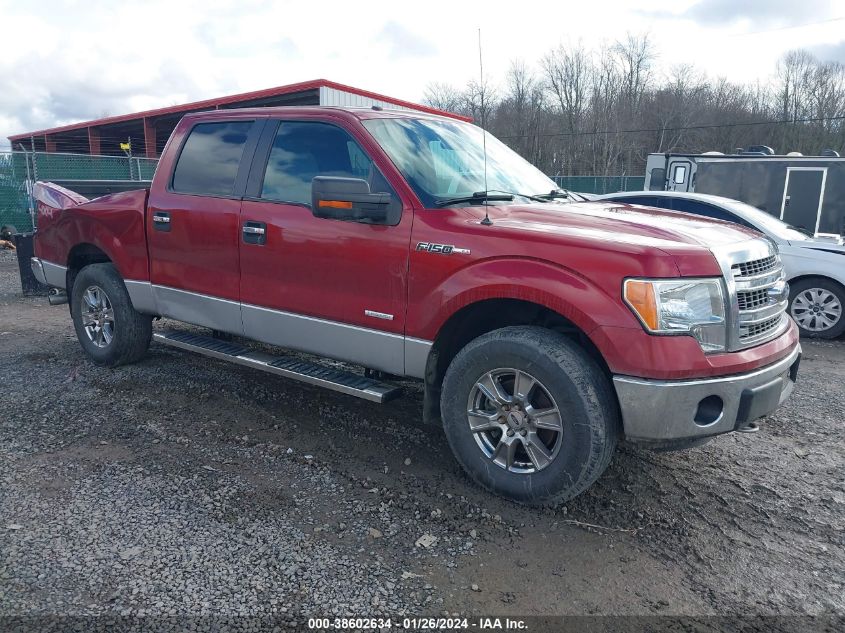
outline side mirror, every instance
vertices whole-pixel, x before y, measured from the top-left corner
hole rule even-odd
[[[385,224],[387,220],[392,198],[391,193],[371,193],[368,182],[362,179],[340,177],[318,176],[312,179],[312,214],[319,218],[375,224]]]

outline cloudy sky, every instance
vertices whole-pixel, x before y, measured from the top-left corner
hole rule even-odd
[[[3,51],[0,55],[0,149],[9,147],[5,136],[68,123],[291,83],[321,77],[414,101],[420,100],[427,82],[442,81],[461,85],[478,74],[477,29],[482,29],[486,75],[491,79],[503,76],[513,58],[533,64],[551,47],[581,41],[589,47],[621,38],[626,32],[649,33],[657,48],[660,68],[692,63],[710,75],[741,81],[769,78],[779,57],[790,48],[805,47],[821,57],[845,61],[845,4],[840,0],[623,0],[484,2],[443,2],[439,0],[367,1],[161,0],[0,0]]]

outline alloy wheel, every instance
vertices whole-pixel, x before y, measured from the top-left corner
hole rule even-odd
[[[539,380],[522,370],[507,368],[491,370],[481,376],[471,390],[468,401],[467,414],[469,426],[480,449],[496,465],[510,472],[528,474],[539,471],[549,466],[559,453],[563,436],[563,422],[560,410],[548,390]]]
[[[809,288],[794,297],[791,307],[791,314],[800,327],[808,331],[819,332],[827,330],[835,326],[842,317],[842,304],[835,294],[823,288]]]
[[[114,335],[114,312],[109,298],[103,289],[98,286],[89,286],[82,295],[80,311],[84,330],[89,340],[100,348],[106,347],[112,342]]]

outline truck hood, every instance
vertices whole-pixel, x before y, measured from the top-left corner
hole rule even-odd
[[[583,237],[614,243],[627,243],[654,247],[669,252],[710,249],[745,241],[760,234],[735,224],[637,205],[595,201],[561,204],[540,204],[493,206],[488,207],[489,213],[496,226],[528,231]]]

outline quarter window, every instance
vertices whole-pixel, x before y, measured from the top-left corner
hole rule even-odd
[[[196,125],[191,131],[183,147],[174,171],[172,189],[177,192],[207,195],[227,196],[232,195],[235,181],[252,121],[232,121],[223,123],[205,123]]]
[[[364,179],[368,181],[372,192],[390,191],[389,186],[373,165],[372,161],[346,131],[331,124],[312,122],[283,122],[279,126],[268,160],[261,192],[261,198],[270,200],[311,205],[312,181],[315,176],[333,176]]]

